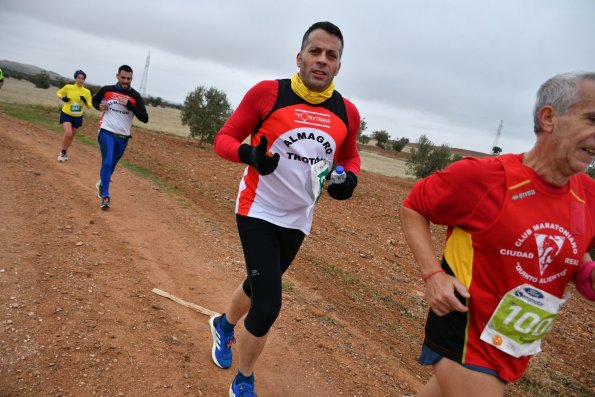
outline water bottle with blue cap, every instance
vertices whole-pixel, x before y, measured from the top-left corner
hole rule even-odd
[[[338,165],[332,173],[331,172],[330,184],[338,184],[343,183],[346,179],[347,175],[346,174],[343,166],[339,165]]]

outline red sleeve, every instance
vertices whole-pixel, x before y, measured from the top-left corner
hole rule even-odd
[[[444,170],[436,172],[432,175],[417,182],[403,203],[404,206],[419,213],[435,224],[451,226],[460,226],[470,230],[480,230],[491,224],[501,207],[505,197],[506,185],[506,176],[501,164],[497,159],[492,157],[481,159],[468,157],[453,163]]]
[[[348,135],[337,152],[336,159],[337,164],[342,165],[346,171],[351,171],[357,175],[360,174],[361,161],[357,146],[357,137],[360,127],[360,116],[357,109],[353,103],[344,98],[347,114],[348,124]]]
[[[238,107],[217,134],[214,140],[214,151],[221,157],[228,160],[236,162],[240,162],[238,151],[239,147],[248,136],[253,133],[258,124],[271,110],[276,102],[278,90],[278,82],[275,80],[267,80],[259,83],[252,87],[245,95]]]

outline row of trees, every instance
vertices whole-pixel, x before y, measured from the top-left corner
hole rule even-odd
[[[451,163],[462,158],[461,154],[454,154],[449,146],[445,144],[437,146],[430,140],[425,135],[421,135],[416,144],[411,150],[410,157],[406,160],[407,169],[407,173],[418,178],[423,178],[430,175],[438,170],[442,170]],[[364,144],[368,144],[371,138],[376,139],[376,146],[383,148],[390,148],[400,153],[409,142],[409,139],[405,137],[391,140],[389,133],[385,130],[381,130],[372,132],[371,137],[364,134],[367,128],[366,118],[362,118],[360,124],[360,130],[358,136],[358,141]]]
[[[376,146],[383,148],[390,148],[398,152],[401,152],[405,146],[409,143],[409,139],[404,137],[395,140],[391,140],[389,134],[386,130],[373,131],[371,137],[365,134],[364,133],[367,128],[367,123],[364,117],[360,122],[360,130],[358,134],[358,141],[363,144],[368,144],[372,137],[376,142]]]

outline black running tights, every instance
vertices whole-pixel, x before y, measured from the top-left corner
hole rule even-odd
[[[243,289],[247,296],[251,298],[251,305],[244,322],[246,329],[253,335],[259,337],[266,335],[276,320],[280,312],[282,303],[282,276],[294,259],[305,237],[304,233],[300,230],[281,227],[260,219],[236,215],[237,226],[244,253],[247,271],[247,277],[243,284]]]

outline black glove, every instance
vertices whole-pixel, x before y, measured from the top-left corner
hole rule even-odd
[[[87,104],[87,101],[84,96],[80,96],[80,99],[84,102],[82,103]]]
[[[70,99],[66,96],[65,96],[61,98],[63,100],[61,101],[68,102],[69,100]]]
[[[278,153],[271,155],[267,151],[268,141],[266,137],[261,136],[260,143],[256,146],[252,146],[248,144],[243,144],[239,147],[238,154],[241,162],[249,165],[255,168],[260,175],[269,175],[277,168],[280,157]]]
[[[327,189],[329,195],[333,198],[337,200],[342,200],[349,199],[352,195],[354,190],[358,183],[358,177],[354,173],[350,171],[346,171],[346,180],[339,184],[330,184]]]

